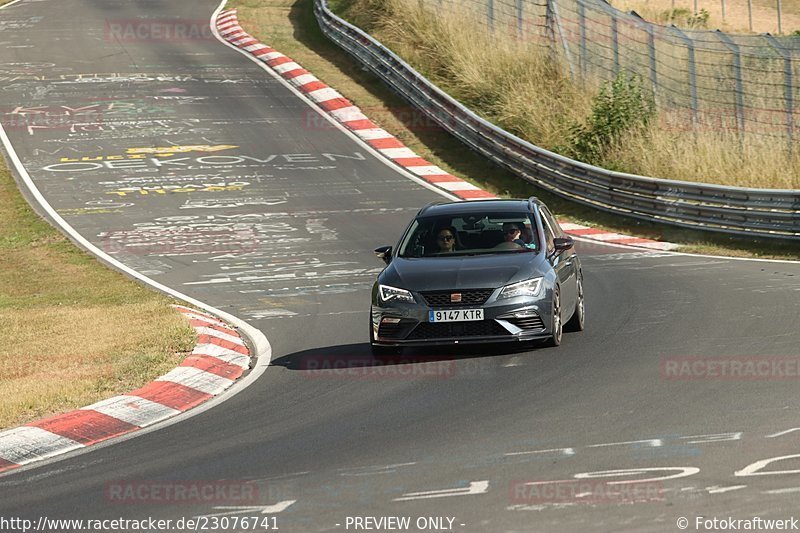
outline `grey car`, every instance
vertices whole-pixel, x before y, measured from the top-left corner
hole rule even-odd
[[[582,269],[572,238],[566,235],[543,203],[533,197],[528,199],[435,203],[421,209],[405,230],[397,246],[381,246],[374,253],[388,264],[373,286],[370,316],[370,341],[373,353],[379,355],[396,352],[404,346],[437,345],[488,342],[514,342],[540,340],[553,347],[561,343],[563,330],[583,331],[585,318]]]

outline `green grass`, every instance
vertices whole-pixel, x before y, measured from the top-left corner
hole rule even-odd
[[[613,215],[567,201],[539,189],[520,178],[491,164],[484,158],[464,148],[462,143],[439,129],[413,127],[408,124],[409,104],[387,88],[377,77],[359,68],[352,58],[328,40],[320,31],[312,10],[312,0],[236,0],[227,5],[238,9],[239,19],[246,31],[291,57],[364,110],[366,114],[422,156],[451,173],[497,194],[512,197],[524,197],[535,195],[541,198],[561,217],[574,222],[644,237],[686,244],[692,251],[712,254],[784,259],[800,259],[796,246],[769,241],[718,236],[706,232],[686,230]],[[362,17],[372,16],[369,12],[361,11]]]
[[[107,268],[74,245],[35,213],[22,197],[9,171],[0,163],[0,320],[4,333],[0,340],[0,429],[82,406],[135,389],[174,367],[194,346],[194,333],[186,320],[170,306],[171,300],[144,287]]]

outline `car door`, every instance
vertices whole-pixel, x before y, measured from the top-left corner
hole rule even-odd
[[[540,206],[540,213],[544,230],[548,257],[557,275],[561,291],[561,303],[563,319],[568,320],[575,307],[577,299],[577,272],[575,262],[575,252],[574,248],[563,252],[555,253],[553,238],[565,236],[552,215],[546,207]]]

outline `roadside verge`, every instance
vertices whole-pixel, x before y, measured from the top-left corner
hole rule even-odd
[[[251,351],[237,330],[214,316],[188,307],[174,306],[189,321],[197,335],[197,342],[190,355],[183,360],[179,366],[148,384],[127,394],[115,396],[73,411],[29,423],[0,433],[0,473],[5,471],[105,441],[161,422],[202,404],[231,387],[251,366]]]

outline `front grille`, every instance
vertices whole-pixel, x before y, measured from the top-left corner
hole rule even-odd
[[[495,289],[474,289],[458,290],[454,289],[449,291],[430,291],[421,293],[430,307],[453,307],[483,305]],[[461,302],[455,303],[451,302],[451,293],[461,293]]]
[[[545,327],[542,319],[538,316],[539,315],[535,316],[520,318],[513,318],[503,319],[510,323],[521,329],[526,330],[544,329]]]
[[[493,320],[486,320],[482,321],[459,322],[445,323],[434,323],[422,322],[414,329],[408,337],[409,340],[415,339],[432,339],[441,338],[464,337],[499,336],[509,334],[507,330]]]

